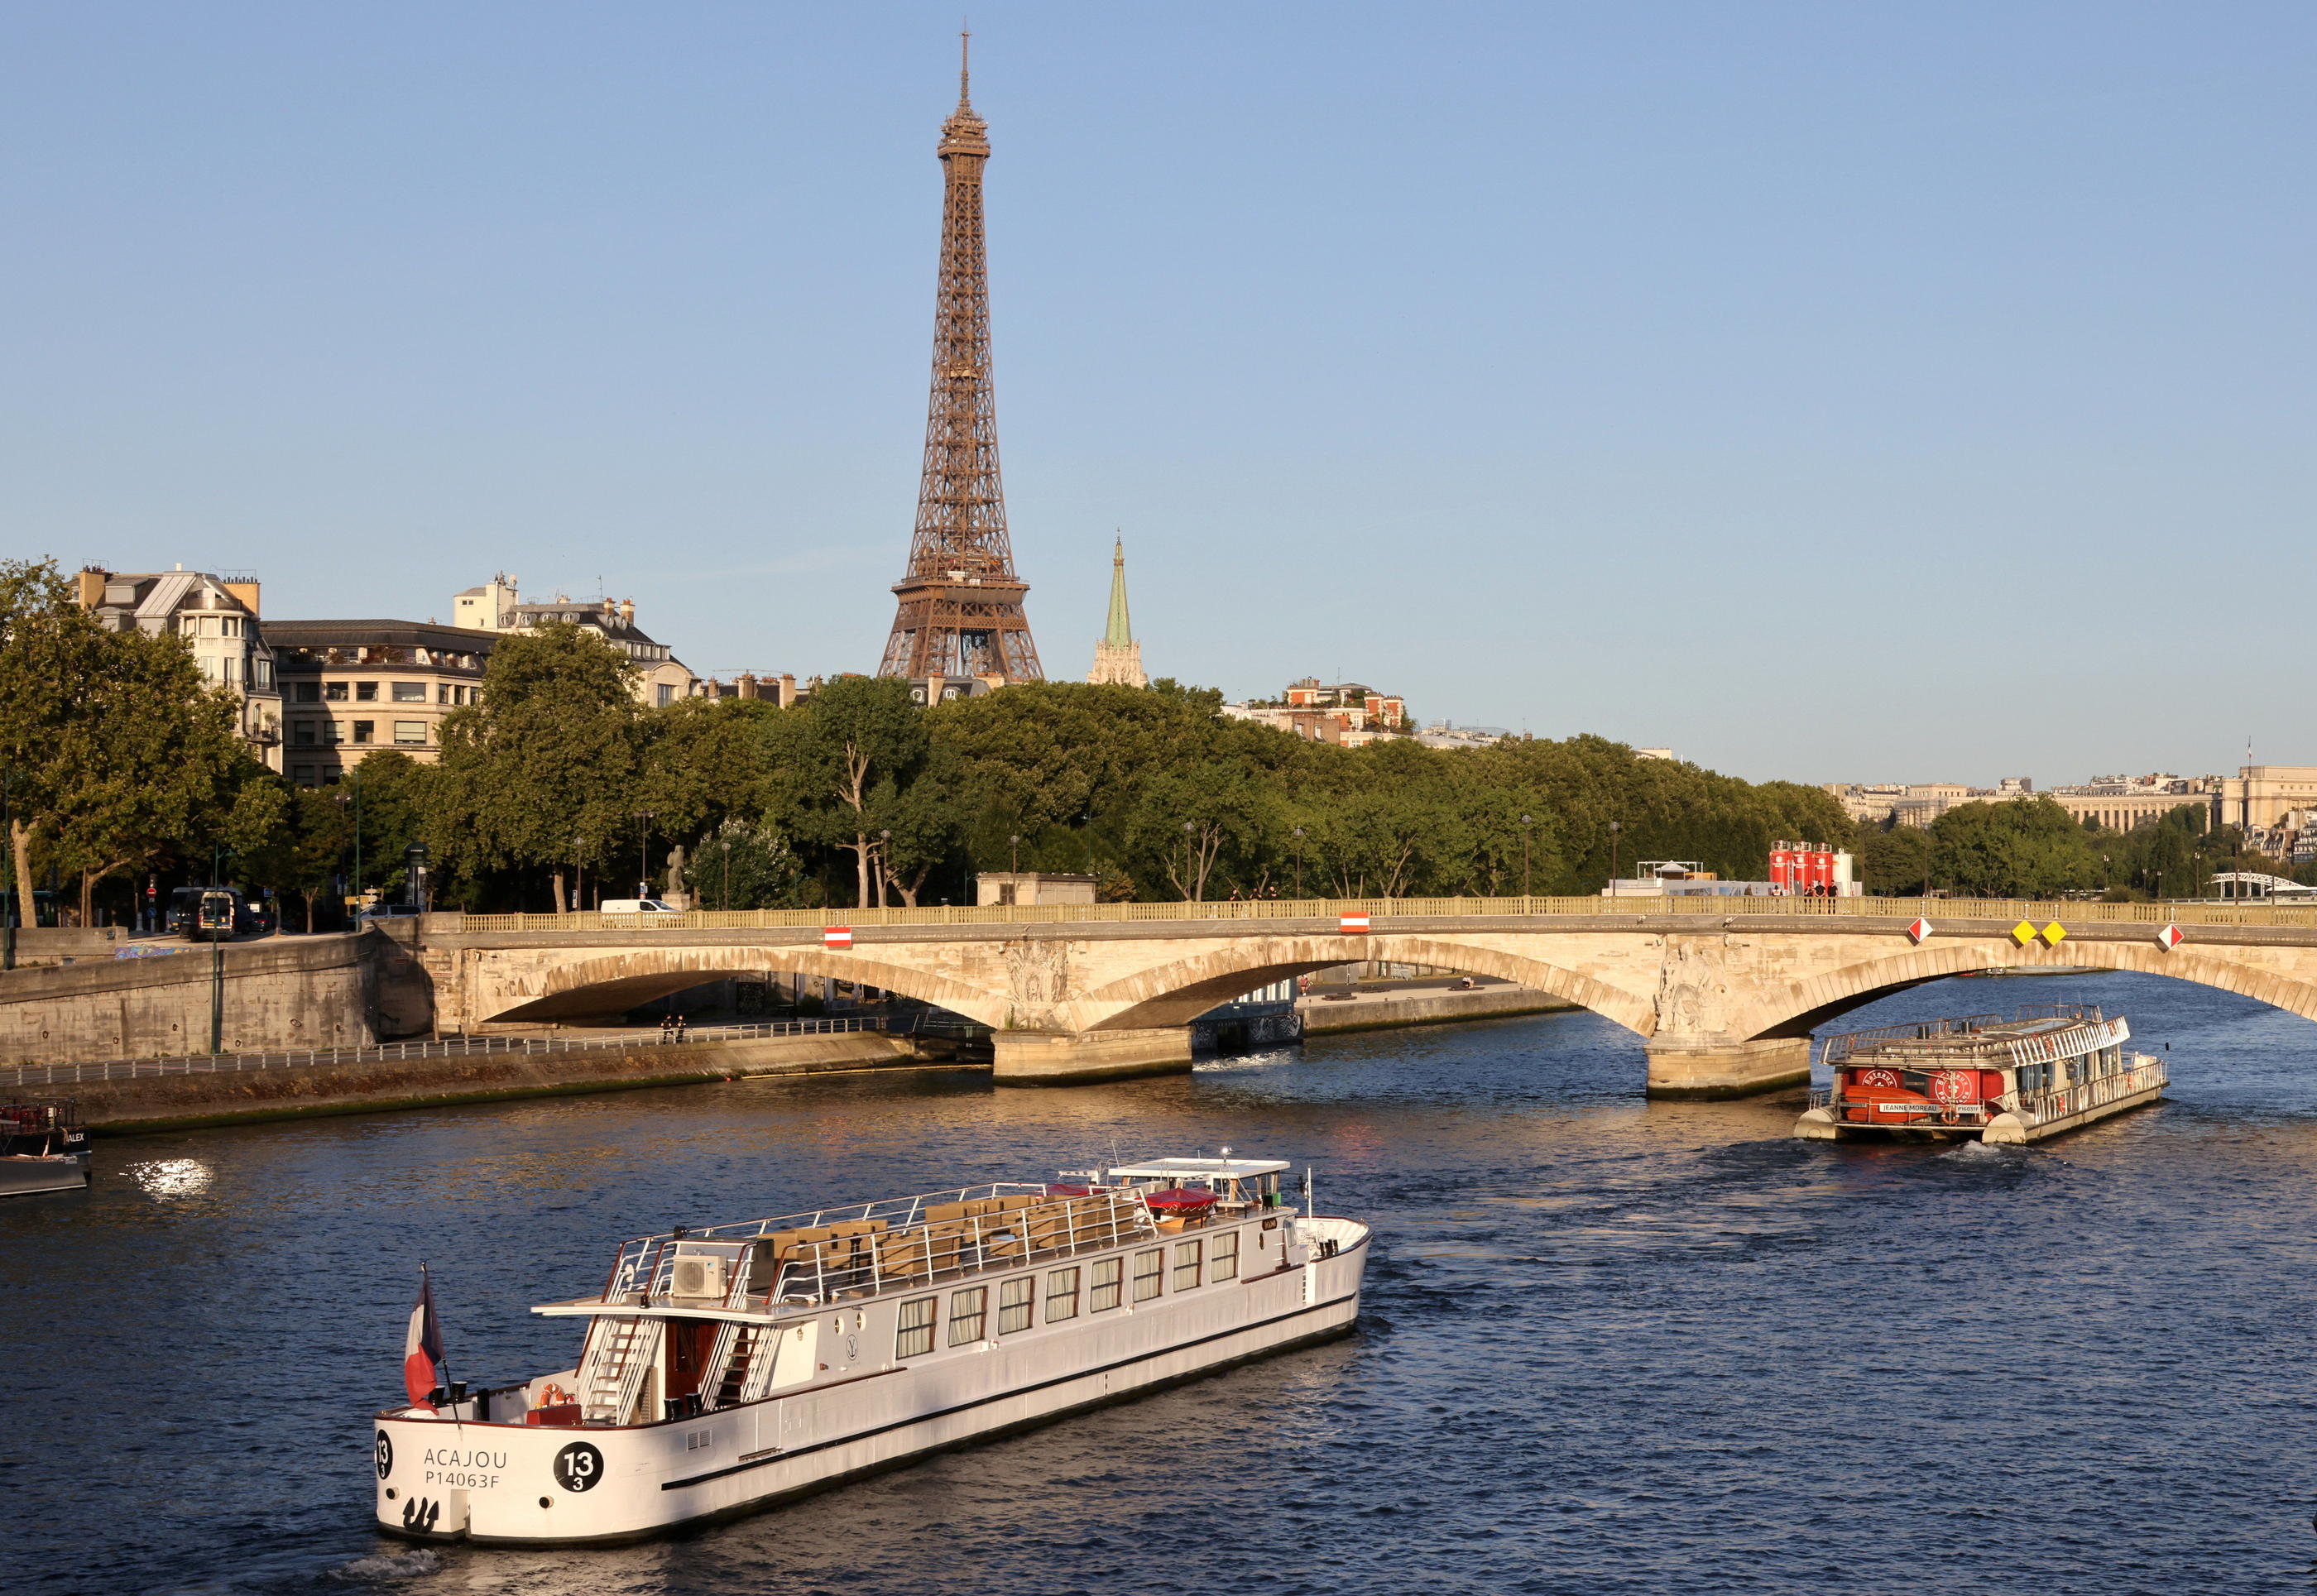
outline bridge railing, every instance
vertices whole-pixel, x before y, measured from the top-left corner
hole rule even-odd
[[[1965,920],[2075,926],[2113,923],[2317,928],[2317,905],[2117,903],[1962,898],[1794,897],[1686,895],[1675,896],[1597,896],[1433,897],[992,905],[619,914],[430,914],[427,929],[492,932],[615,931],[628,932],[718,930],[856,928],[960,925],[1313,920],[1360,914],[1376,919],[1561,916],[1785,917]]]

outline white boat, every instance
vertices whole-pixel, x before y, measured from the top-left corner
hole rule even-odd
[[[583,1543],[629,1539],[756,1510],[926,1454],[1052,1419],[1350,1329],[1357,1315],[1369,1226],[1297,1211],[1279,1191],[1284,1162],[1229,1157],[1162,1158],[1048,1183],[989,1185],[650,1236],[624,1244],[600,1293],[532,1310],[585,1322],[584,1347],[572,1368],[477,1392],[449,1385],[375,1416],[376,1520],[380,1529],[412,1538],[500,1543]],[[432,1368],[433,1351],[413,1351],[416,1369]]]
[[[79,1122],[75,1104],[68,1101],[0,1104],[0,1197],[83,1190],[92,1182],[86,1129]]]
[[[2161,1059],[2125,1048],[2132,1031],[2123,1017],[2106,1018],[2095,1004],[2025,1005],[2010,1019],[1987,1014],[1888,1027],[1827,1038],[1822,1060],[1835,1074],[1829,1087],[1816,1089],[1794,1133],[1808,1139],[1977,1139],[1989,1144],[2030,1144],[2159,1100],[2169,1078]]]

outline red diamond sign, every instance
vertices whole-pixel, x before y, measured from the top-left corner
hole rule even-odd
[[[1919,917],[1907,927],[1907,933],[1915,944],[1919,945],[1931,934],[1932,926],[1927,919]]]
[[[1339,916],[1339,932],[1343,934],[1367,934],[1370,930],[1370,916],[1364,913],[1355,914],[1345,914]]]
[[[849,950],[853,945],[853,933],[850,926],[834,926],[824,929],[824,945],[828,949]]]
[[[2177,947],[2185,938],[2177,924],[2168,923],[2157,933],[2156,940],[2160,947],[2169,952]]]

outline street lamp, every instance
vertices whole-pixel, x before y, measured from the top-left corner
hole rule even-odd
[[[640,879],[637,896],[640,899],[649,897],[648,825],[653,817],[653,812],[639,812],[636,816],[639,821]]]
[[[1018,860],[1018,848],[1021,839],[1018,834],[1009,834],[1009,872],[1019,875]]]
[[[0,850],[4,850],[5,881],[0,884],[0,969],[13,970],[15,967],[16,937],[14,889],[16,879],[16,862],[12,802],[13,770],[0,772]]]
[[[1302,900],[1302,893],[1301,869],[1301,851],[1302,841],[1305,834],[1305,829],[1300,825],[1293,828],[1292,834],[1295,841],[1293,846],[1294,860],[1295,879],[1295,894],[1298,900]]]
[[[892,834],[890,829],[882,829],[880,833],[879,864],[879,905],[884,906],[886,880],[890,874],[890,843]]]
[[[1185,821],[1182,826],[1185,836],[1185,901],[1195,901],[1193,883],[1194,870],[1194,845],[1193,841],[1196,829],[1194,822]]]
[[[1613,858],[1611,881],[1612,894],[1615,895],[1619,874],[1618,851],[1619,836],[1622,828],[1621,822],[1614,820],[1607,825],[1611,839]]]
[[[1519,816],[1522,828],[1524,897],[1531,895],[1530,847],[1531,828],[1533,824],[1532,816],[1526,813]]]

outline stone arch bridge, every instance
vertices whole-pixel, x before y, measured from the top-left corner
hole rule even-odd
[[[706,913],[661,916],[427,914],[418,925],[415,949],[433,984],[438,1030],[472,1031],[616,1013],[724,976],[770,970],[863,983],[938,1005],[993,1027],[997,1079],[1059,1083],[1188,1067],[1190,1020],[1259,985],[1330,966],[1373,958],[1503,977],[1556,994],[1626,1027],[1644,1043],[1651,1095],[1721,1098],[1771,1090],[1806,1079],[1810,1029],[1892,991],[1968,971],[2036,964],[2138,970],[2205,983],[2317,1020],[2317,909],[2247,905],[2042,904],[1987,900],[1627,899],[1536,898]],[[2015,934],[2059,925],[2063,941]]]

